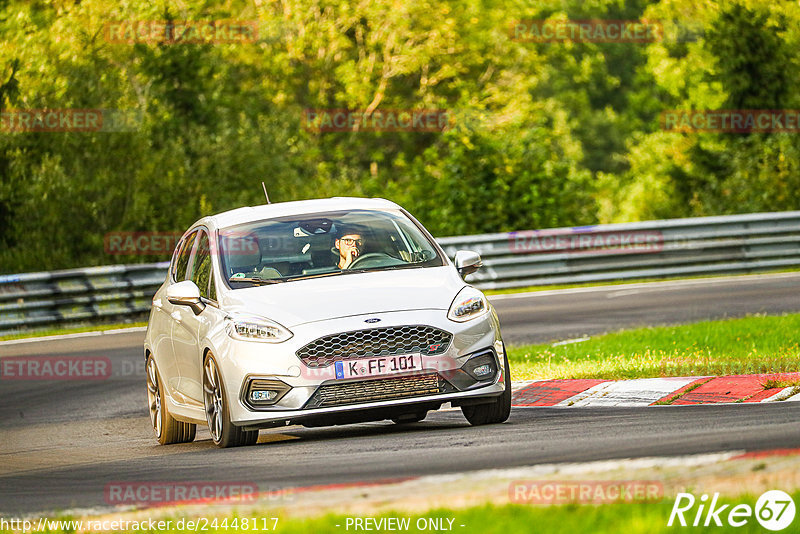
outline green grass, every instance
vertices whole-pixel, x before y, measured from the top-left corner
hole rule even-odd
[[[713,379],[711,378],[699,380],[695,383],[687,387],[678,393],[668,398],[652,403],[655,405],[671,405],[674,401],[692,391],[698,388]],[[767,386],[765,383],[765,389]]]
[[[745,504],[754,509],[757,497],[748,496],[733,498],[721,498],[718,504],[730,504],[719,516],[724,526],[711,528],[691,527],[698,504],[684,514],[689,527],[682,527],[677,524],[667,527],[674,500],[669,498],[653,503],[621,503],[597,505],[582,505],[572,504],[557,506],[511,505],[498,506],[486,505],[455,510],[439,509],[420,514],[387,512],[371,517],[377,519],[391,517],[409,519],[409,529],[397,532],[438,532],[434,530],[419,530],[416,522],[421,518],[434,518],[442,520],[444,525],[448,525],[448,519],[453,519],[451,532],[467,534],[510,534],[534,532],[546,534],[605,533],[647,534],[664,532],[709,531],[724,533],[731,532],[744,533],[765,531],[753,516],[747,518],[747,524],[736,529],[726,524],[728,513],[735,504]],[[274,531],[283,534],[315,534],[357,532],[365,532],[352,527],[346,528],[348,516],[352,518],[365,516],[328,515],[323,517],[308,519],[292,519],[280,518]],[[227,517],[227,528],[221,527],[224,517],[217,518],[217,527],[212,529],[212,517],[206,517],[208,529],[202,532],[245,532],[249,530],[229,528],[235,516]],[[267,518],[266,525],[271,531],[274,523],[269,512],[251,517],[257,517],[261,527],[261,517]],[[174,527],[160,532],[195,532],[186,528],[177,531]],[[795,492],[792,496],[795,502],[799,502],[800,492]],[[700,526],[705,519],[705,512],[700,521]],[[388,531],[375,529],[378,533]],[[786,531],[793,531],[791,525]],[[796,517],[793,526],[799,521]]]
[[[626,503],[599,505],[532,506],[527,505],[483,506],[459,510],[437,510],[421,515],[402,513],[383,514],[378,517],[407,517],[411,519],[411,528],[406,532],[433,532],[424,530],[417,530],[415,523],[419,517],[431,517],[448,519],[453,519],[453,532],[468,534],[511,534],[522,533],[565,534],[586,533],[601,534],[606,533],[647,534],[663,532],[680,532],[699,529],[692,527],[666,527],[674,502],[671,498],[658,503]],[[277,527],[283,534],[338,533],[348,532],[345,526],[346,517],[339,515],[304,521],[287,521]],[[733,528],[726,525],[714,528],[713,532],[766,532],[752,516],[742,528]],[[754,507],[757,498],[744,498],[729,502],[737,504],[742,503]],[[694,519],[694,513],[685,513],[689,526]],[[727,516],[723,513],[720,520],[724,521]],[[800,494],[794,494],[795,503]],[[691,510],[696,513],[696,506]],[[352,525],[349,532],[354,532]],[[705,520],[705,513],[701,522]]]
[[[701,322],[682,326],[641,328],[602,335],[581,342],[557,346],[546,344],[508,347],[513,380],[552,378],[593,378],[622,379],[669,376],[691,376],[795,372],[800,370],[800,345],[797,334],[800,330],[800,313],[780,316],[756,316],[729,320]],[[791,377],[785,385],[795,385]]]
[[[800,379],[784,377],[778,378],[772,378],[765,381],[765,388],[782,388],[791,387],[800,388]]]
[[[17,339],[41,337],[76,333],[100,331],[127,328],[142,327],[147,325],[147,322],[143,321],[141,322],[108,324],[100,325],[92,325],[69,327],[55,328],[16,333],[0,336],[0,341],[14,340]]]

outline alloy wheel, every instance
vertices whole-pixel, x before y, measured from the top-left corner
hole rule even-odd
[[[150,418],[156,437],[161,437],[162,429],[162,424],[161,409],[162,411],[160,390],[158,380],[158,376],[153,358],[149,357],[147,364],[147,390]]]
[[[219,374],[213,358],[209,357],[206,361],[204,368],[204,381],[203,386],[206,416],[209,430],[215,443],[220,443],[223,429],[223,398]]]

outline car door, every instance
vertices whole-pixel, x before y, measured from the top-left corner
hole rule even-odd
[[[179,377],[172,341],[172,332],[174,324],[176,306],[172,304],[166,299],[166,286],[153,301],[154,312],[151,321],[151,328],[154,333],[152,346],[161,378],[171,397],[175,398],[176,389]],[[195,242],[197,232],[192,232],[177,245],[168,275],[168,285],[184,280]]]
[[[174,323],[172,332],[173,350],[176,360],[179,377],[177,391],[187,405],[203,406],[202,381],[203,348],[201,341],[210,327],[214,313],[207,307],[197,316],[189,306],[177,306],[173,314]],[[197,242],[186,273],[186,279],[191,280],[198,286],[201,297],[205,302],[209,302],[209,288],[212,276],[211,256],[208,231],[202,227],[198,233]]]

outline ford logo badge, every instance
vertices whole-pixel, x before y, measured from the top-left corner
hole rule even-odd
[[[367,319],[363,322],[372,324],[375,323],[379,322],[382,320],[379,318],[369,318],[371,319]]]

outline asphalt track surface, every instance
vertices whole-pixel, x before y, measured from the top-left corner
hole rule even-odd
[[[542,464],[742,450],[750,451],[800,446],[800,406],[793,402],[758,405],[668,406],[647,408],[515,408],[506,424],[471,428],[457,410],[432,413],[422,423],[400,426],[385,422],[316,429],[292,427],[262,432],[258,446],[220,451],[212,445],[207,430],[199,428],[195,443],[163,447],[154,443],[146,410],[142,348],[143,331],[127,333],[15,344],[0,344],[0,356],[48,356],[71,355],[109,357],[114,373],[105,381],[0,381],[0,516],[6,517],[77,508],[109,508],[104,491],[109,482],[146,482],[231,481],[257,483],[261,492],[286,488]],[[499,313],[507,342],[516,343],[562,339],[646,324],[668,324],[757,313],[800,312],[800,274],[778,275],[599,288],[496,297],[491,299]]]
[[[772,275],[686,280],[670,282],[634,284],[494,296],[490,300],[498,311],[505,341],[512,344],[539,343],[607,332],[636,326],[682,324],[708,319],[719,319],[739,317],[751,314],[778,314],[800,311],[800,273],[784,273]]]

